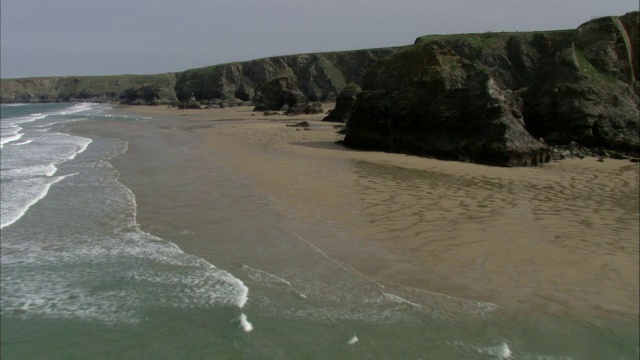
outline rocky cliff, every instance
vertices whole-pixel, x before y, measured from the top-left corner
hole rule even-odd
[[[177,100],[174,89],[176,78],[175,73],[155,75],[129,75],[74,77],[55,77],[4,79],[0,82],[0,102],[53,102],[57,101],[66,102],[84,101],[99,102],[121,102],[127,104],[168,104]]]
[[[299,99],[309,101],[332,101],[349,82],[360,83],[365,70],[379,60],[402,49],[400,48],[375,49],[281,56],[242,62],[218,65],[197,69],[187,70],[179,75],[176,85],[176,94],[179,99],[186,99],[193,93],[199,101],[230,98],[237,98],[244,101],[255,101],[259,110],[279,110],[275,106],[283,101],[274,99],[278,94],[269,94],[271,90],[282,92],[281,87],[284,86],[288,89],[304,96]],[[275,81],[277,83],[267,84],[277,79],[287,79]],[[264,104],[261,99],[265,99]]]
[[[0,101],[5,102],[97,101],[119,101],[131,104],[163,104],[189,100],[193,94],[197,101],[203,104],[249,102],[256,102],[260,109],[279,110],[272,105],[281,101],[272,101],[278,94],[269,94],[271,90],[279,91],[272,81],[280,79],[296,94],[301,102],[316,101],[333,101],[347,83],[359,83],[366,69],[379,60],[398,51],[402,47],[280,56],[192,69],[177,74],[104,76],[86,77],[60,77],[5,79],[0,83]],[[262,104],[262,99],[268,102]]]
[[[591,20],[574,30],[520,33],[496,33],[426,36],[418,38],[413,46],[379,61],[368,70],[362,81],[363,92],[359,95],[349,120],[345,140],[347,146],[498,165],[513,166],[534,164],[549,158],[548,144],[566,144],[574,142],[584,146],[640,152],[638,95],[640,87],[638,80],[638,11],[619,17],[608,17]]]

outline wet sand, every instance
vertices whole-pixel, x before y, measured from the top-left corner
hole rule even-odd
[[[206,179],[216,175],[212,159],[244,177],[256,190],[270,199],[270,205],[316,226],[341,229],[341,238],[316,238],[313,245],[346,266],[374,278],[467,299],[484,301],[526,312],[531,311],[566,315],[589,314],[638,318],[639,301],[639,270],[638,165],[625,160],[565,160],[534,168],[499,168],[386,153],[353,151],[333,143],[342,138],[330,124],[319,121],[326,115],[270,116],[244,108],[200,110],[180,110],[161,107],[124,107],[113,111],[158,119],[151,121],[76,125],[72,131],[123,138],[130,143],[128,152],[114,162],[126,185],[132,189],[138,200],[138,220],[147,231],[161,231],[164,223],[187,224],[197,229],[207,222],[209,194]],[[204,257],[213,250],[205,241],[177,244]],[[309,130],[284,126],[305,120],[311,123]],[[179,184],[171,174],[181,174]],[[179,205],[182,211],[169,211]],[[237,200],[250,202],[251,198]]]

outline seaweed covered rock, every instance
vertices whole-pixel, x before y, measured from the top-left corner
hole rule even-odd
[[[545,145],[535,139],[525,130],[522,116],[511,92],[500,88],[489,73],[481,67],[462,58],[441,42],[435,41],[416,45],[400,53],[393,55],[379,62],[366,72],[363,82],[363,91],[358,97],[356,107],[349,120],[344,144],[351,147],[413,154],[438,158],[505,166],[533,165],[549,160],[549,152]]]

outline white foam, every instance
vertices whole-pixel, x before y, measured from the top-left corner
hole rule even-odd
[[[399,296],[392,294],[383,292],[383,294],[389,301],[394,302],[401,303],[405,303],[418,308],[421,308],[421,305],[414,303],[403,298]]]
[[[495,346],[482,348],[478,350],[479,353],[485,355],[494,357],[500,360],[512,359],[512,353],[507,344],[503,342],[503,343]]]
[[[25,133],[17,133],[17,134],[5,137],[1,139],[0,140],[0,148],[3,148],[5,144],[7,144],[21,139],[24,134]]]
[[[12,143],[11,145],[13,146],[17,146],[26,145],[30,143],[32,143],[33,140],[27,140],[17,143]]]
[[[11,126],[13,125],[31,122],[42,119],[46,118],[49,114],[32,114],[34,115],[19,116],[19,117],[3,119],[3,121]]]
[[[47,165],[42,165],[26,166],[17,168],[9,169],[2,169],[2,176],[3,180],[12,179],[27,179],[39,176],[44,176],[49,177],[54,175],[57,170],[56,166],[52,164],[45,164]]]
[[[262,270],[256,269],[246,265],[242,265],[242,269],[247,269],[253,272],[249,276],[252,280],[263,283],[270,283],[283,284],[287,286],[289,290],[295,293],[302,299],[307,299],[306,295],[297,291],[290,282],[285,279],[278,276]]]
[[[349,345],[353,345],[356,344],[359,340],[355,334],[354,336],[347,341],[348,346]]]
[[[59,182],[67,177],[72,176],[77,174],[70,174],[68,175],[43,179],[42,178],[25,180],[33,183],[31,187],[25,187],[25,192],[28,188],[31,196],[24,196],[17,198],[12,198],[9,202],[4,199],[6,191],[3,191],[3,200],[0,204],[0,208],[1,220],[0,229],[4,228],[14,223],[24,216],[29,209],[48,194],[50,187],[54,184]]]
[[[71,318],[123,323],[144,320],[144,308],[150,304],[180,307],[202,307],[236,306],[241,310],[248,301],[248,288],[241,280],[198,257],[184,253],[177,245],[141,231],[136,221],[136,205],[134,193],[117,181],[117,173],[107,160],[125,152],[128,143],[118,143],[103,159],[76,164],[97,169],[110,177],[91,182],[94,186],[104,183],[108,204],[88,205],[101,207],[99,214],[114,227],[114,235],[101,234],[99,239],[84,232],[56,238],[56,234],[47,234],[45,239],[29,239],[25,241],[2,241],[2,253],[3,279],[17,273],[16,280],[3,284],[1,312],[27,316],[37,314],[53,318]],[[57,164],[73,158],[87,149],[91,139],[56,133],[39,134],[32,145],[2,154],[21,155],[28,153],[30,158],[24,159],[16,158],[15,165],[3,162],[2,177],[2,228],[15,223],[36,203],[46,196],[52,185],[71,175],[53,177]],[[108,272],[117,269],[118,277],[126,276],[123,288],[114,284],[115,290],[96,291],[94,279],[98,272]],[[254,327],[242,313],[240,323],[245,332],[251,331]],[[83,226],[82,222],[72,218],[73,226]],[[76,180],[81,184],[85,177]]]
[[[142,309],[153,304],[183,308],[206,308],[224,306],[239,306],[239,300],[246,301],[246,287],[227,272],[216,268],[200,258],[185,253],[171,243],[139,231],[133,230],[113,237],[101,235],[98,240],[92,235],[79,235],[74,237],[56,238],[46,242],[33,241],[3,242],[2,251],[3,276],[10,276],[9,271],[21,274],[15,281],[6,282],[2,297],[2,312],[23,315],[39,314],[54,318],[74,318],[82,320],[95,320],[111,323],[129,323],[144,320]],[[96,292],[94,284],[105,278],[104,273],[107,277],[116,276],[126,287]],[[245,315],[239,322],[245,331],[251,331],[253,327]]]
[[[73,145],[75,146],[75,150],[74,151],[71,155],[67,156],[65,160],[72,160],[79,154],[85,151],[92,141],[92,139],[88,138],[72,136],[73,138],[78,139]],[[64,135],[71,136],[71,135],[64,134]]]
[[[283,283],[289,287],[292,287],[292,284],[288,281],[275,275],[265,271],[256,269],[246,265],[241,266],[246,269],[249,269],[255,272],[261,276],[255,277],[253,278],[256,280],[271,281]]]
[[[98,105],[95,103],[78,103],[71,107],[63,110],[53,114],[60,115],[66,115],[80,112],[90,110],[94,105]]]
[[[246,315],[243,313],[242,312],[239,318],[241,328],[246,332],[250,332],[253,330],[253,326],[247,319]]]

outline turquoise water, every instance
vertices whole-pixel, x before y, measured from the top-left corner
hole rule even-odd
[[[210,199],[206,231],[186,223],[167,223],[143,232],[137,219],[137,201],[145,201],[127,187],[114,163],[134,145],[118,139],[67,135],[59,124],[89,121],[153,121],[107,114],[104,104],[42,104],[2,107],[1,355],[3,359],[111,359],[115,358],[136,359],[294,359],[305,358],[335,359],[638,359],[638,319],[623,320],[564,317],[517,313],[490,303],[466,300],[373,279],[332,258],[313,244],[324,238],[345,238],[343,230],[326,228],[281,211],[270,198],[256,191],[248,180],[211,158],[216,175],[207,191]],[[172,179],[136,177],[136,181],[155,185],[170,183]],[[185,244],[184,249],[195,249],[205,239],[208,246],[196,255],[175,245]],[[157,192],[177,190],[162,186]],[[182,154],[174,154],[177,165]]]

